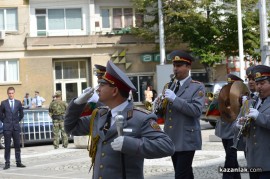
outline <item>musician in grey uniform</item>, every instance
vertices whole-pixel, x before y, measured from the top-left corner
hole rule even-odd
[[[218,119],[215,130],[215,135],[221,138],[222,139],[222,143],[225,151],[225,159],[224,168],[235,168],[239,167],[237,159],[237,150],[232,149],[231,146],[233,146],[234,142],[235,131],[234,128],[234,122],[229,123],[221,118],[219,121]],[[238,172],[225,172],[227,173],[223,173],[223,179],[240,179],[241,177],[240,173]],[[238,81],[242,81],[243,83],[243,80],[237,76],[232,74],[228,74],[227,76],[227,80],[228,84],[233,84],[233,82]]]
[[[203,84],[197,81],[192,80],[192,79],[189,75],[191,68],[191,63],[194,58],[187,53],[183,51],[179,50],[174,50],[170,55],[173,62],[173,70],[175,77],[176,82],[172,84],[169,89],[165,89],[165,98],[169,101],[166,108],[165,117],[164,131],[169,135],[173,142],[175,146],[176,151],[172,157],[173,164],[175,172],[175,179],[185,178],[189,179],[194,178],[192,167],[193,157],[194,159],[195,150],[201,150],[202,142],[201,136],[200,119],[203,110],[205,89]]]
[[[257,89],[259,93],[259,97],[254,107],[255,108],[250,108],[250,111],[246,118],[241,118],[244,120],[241,122],[245,122],[245,120],[250,120],[250,124],[248,128],[249,129],[248,133],[248,137],[246,137],[247,164],[247,168],[256,168],[258,167],[262,169],[262,172],[250,172],[250,179],[269,179],[270,177],[270,134],[270,67],[263,65],[258,65],[254,67],[255,78]]]
[[[97,91],[99,95],[99,101],[100,101],[109,107],[100,107],[93,122],[92,138],[94,138],[93,149],[96,149],[94,164],[93,179],[125,179],[144,179],[143,172],[144,158],[159,158],[173,155],[174,151],[174,145],[170,138],[163,132],[155,121],[157,118],[155,114],[150,114],[143,110],[135,107],[132,102],[128,102],[129,92],[131,90],[137,90],[127,76],[120,69],[114,65],[112,61],[108,61],[106,68],[106,72],[102,80],[99,80],[99,87]],[[87,135],[91,130],[89,129],[90,121],[90,116],[79,117],[81,112],[87,101],[93,93],[92,89],[86,91],[77,98],[70,102],[65,118],[65,130],[69,133],[75,135]],[[124,117],[123,132],[123,136],[118,136],[116,123],[117,112],[120,111]]]
[[[239,133],[242,126],[240,125],[236,125],[238,124],[237,120],[244,116],[249,108],[250,107],[246,104],[253,104],[255,99],[257,99],[258,95],[258,93],[256,87],[255,79],[254,68],[256,66],[251,66],[246,69],[246,76],[248,80],[248,86],[250,93],[250,95],[248,96],[242,96],[242,104],[239,115],[238,114],[237,119],[234,123],[235,127],[234,136],[234,143],[237,142],[237,151],[244,151],[245,158],[246,156],[246,140],[244,135],[242,134],[239,139],[239,141],[236,140],[238,140],[237,137]],[[245,103],[246,100],[251,100],[251,103]]]

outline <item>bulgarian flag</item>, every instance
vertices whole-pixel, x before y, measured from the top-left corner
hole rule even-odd
[[[80,117],[87,116],[91,115],[93,110],[96,108],[96,103],[94,102],[91,102],[87,103],[83,111],[84,112],[82,112]]]
[[[210,104],[206,112],[206,116],[220,116],[220,113],[218,107],[218,100],[216,99],[214,99]]]

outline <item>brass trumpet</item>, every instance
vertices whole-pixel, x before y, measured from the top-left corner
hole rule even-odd
[[[158,115],[160,116],[164,116],[164,112],[165,113],[168,102],[168,100],[164,97],[166,89],[169,89],[174,82],[175,84],[175,75],[171,75],[171,79],[169,83],[165,84],[164,89],[163,87],[162,95],[157,97],[153,103],[152,109],[152,113],[153,112]]]
[[[238,149],[238,145],[240,140],[242,136],[247,137],[249,136],[249,132],[251,121],[252,123],[252,118],[246,117],[245,117],[246,119],[244,123],[240,129],[237,135],[236,140],[231,148],[236,150]],[[245,110],[245,114],[246,116],[249,112],[249,108],[251,107],[254,107],[257,101],[258,97],[259,96],[254,96],[253,98],[245,102],[248,102],[246,108],[247,106],[246,112]],[[242,107],[241,113],[242,113],[244,109],[243,110],[243,106]],[[241,104],[243,105],[244,105],[245,104]]]

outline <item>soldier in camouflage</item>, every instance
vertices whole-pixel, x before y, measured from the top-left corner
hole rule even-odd
[[[66,111],[67,105],[67,103],[63,101],[62,100],[61,95],[61,91],[56,91],[55,96],[54,94],[55,99],[50,103],[49,110],[49,114],[52,119],[53,123],[53,129],[54,139],[53,144],[55,149],[58,149],[59,147],[59,142],[60,134],[59,132],[61,131],[62,140],[62,144],[64,148],[67,148],[68,144],[68,137],[64,129],[64,116]]]

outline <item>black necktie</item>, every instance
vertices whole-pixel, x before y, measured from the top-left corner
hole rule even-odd
[[[178,93],[177,92],[179,89],[180,85],[180,81],[178,81],[176,85],[176,88],[174,89],[174,93]]]
[[[255,94],[253,93],[250,94],[251,98],[253,98]]]
[[[262,99],[261,98],[261,103],[258,107],[257,110],[259,110],[259,109],[263,104],[263,103],[266,98]]]
[[[110,110],[107,115],[107,118],[103,129],[105,136],[110,127],[111,123],[111,119],[112,115]]]

